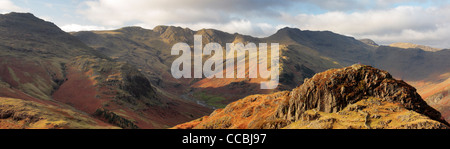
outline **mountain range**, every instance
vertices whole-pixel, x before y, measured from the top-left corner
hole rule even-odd
[[[441,113],[445,119],[450,120],[449,97],[450,49],[425,50],[421,47],[413,46],[405,47],[381,46],[370,40],[361,40],[327,31],[306,31],[295,28],[284,28],[269,37],[259,38],[211,29],[194,30],[172,26],[158,26],[151,30],[138,27],[125,27],[117,30],[99,31],[86,31],[66,33],[52,23],[40,19],[29,13],[11,13],[0,16],[0,97],[6,100],[1,100],[0,117],[1,128],[100,128],[169,128],[181,124],[191,128],[321,128],[315,126],[305,127],[307,123],[316,123],[320,126],[324,117],[332,117],[334,122],[328,128],[367,128],[359,124],[354,126],[341,123],[346,117],[335,113],[342,112],[360,118],[361,111],[367,115],[380,115],[381,119],[387,121],[391,120],[396,125],[369,126],[375,128],[446,128],[449,124],[440,117]],[[175,43],[184,42],[193,47],[193,35],[202,35],[203,43],[216,42],[223,46],[227,43],[280,43],[280,85],[274,90],[261,90],[259,83],[266,80],[261,78],[247,79],[188,78],[174,79],[170,72],[171,64],[178,57],[170,53],[172,47]],[[376,80],[394,82],[395,91],[385,90],[376,95],[372,93],[368,96],[346,90],[345,95],[351,95],[352,99],[316,96],[311,96],[311,102],[328,101],[324,104],[302,104],[308,108],[290,112],[319,113],[320,117],[312,119],[308,122],[298,121],[303,115],[290,116],[284,109],[300,104],[291,97],[307,93],[298,88],[307,87],[325,89],[311,84],[311,79],[327,72],[349,66],[371,70],[369,74],[377,76],[377,68],[382,69],[385,78]],[[255,98],[263,100],[280,99],[267,101],[271,108],[262,113],[248,115],[253,119],[271,118],[281,122],[254,125],[230,123],[228,127],[216,127],[205,124],[235,117],[224,118],[223,110],[246,115],[244,109],[235,108],[237,103]],[[370,113],[383,108],[398,108],[396,112],[388,114],[381,112]],[[406,115],[413,117],[410,121],[397,122],[393,119]],[[361,86],[361,91],[367,92],[381,85],[371,86]],[[352,78],[362,79],[360,73],[343,73]],[[265,101],[258,101],[254,106],[264,107]],[[396,93],[400,94],[402,98],[389,98]],[[209,114],[214,110],[216,111],[207,118],[196,119]],[[355,110],[351,106],[365,106]],[[214,113],[222,113],[217,117],[213,117]],[[332,88],[340,90],[335,84]],[[203,125],[193,125],[188,123],[197,123]],[[327,109],[330,105],[336,108]],[[372,80],[365,80],[370,84]]]

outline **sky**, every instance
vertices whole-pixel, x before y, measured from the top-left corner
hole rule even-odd
[[[0,0],[0,13],[19,12],[29,12],[40,18],[54,23],[65,31],[98,30],[110,30],[128,26],[140,26],[144,28],[151,29],[158,25],[171,25],[185,27],[195,30],[206,28],[211,28],[233,33],[238,33],[260,37],[267,37],[284,27],[293,27],[305,30],[322,31],[326,30],[360,39],[367,38],[384,45],[397,42],[407,42],[441,48],[450,48],[450,0],[444,0],[214,0],[88,0]]]

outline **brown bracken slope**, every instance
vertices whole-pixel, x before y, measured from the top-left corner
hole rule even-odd
[[[117,62],[106,56],[98,53],[73,36],[63,31],[51,22],[47,22],[28,13],[11,13],[7,14],[0,14],[0,97],[13,98],[16,103],[30,103],[42,104],[37,109],[49,109],[43,107],[52,106],[53,109],[69,110],[74,113],[74,121],[63,121],[67,124],[48,127],[47,125],[34,125],[34,122],[41,119],[60,118],[64,120],[65,116],[54,116],[56,113],[38,112],[28,121],[23,122],[23,125],[16,125],[6,128],[97,128],[95,123],[77,123],[77,118],[85,118],[93,119],[110,127],[117,126],[123,128],[167,128],[194,119],[199,116],[206,114],[211,110],[191,102],[182,100],[173,95],[167,94],[153,87],[149,81],[138,68],[125,62]],[[14,124],[22,124],[20,116],[14,116],[15,111],[23,111],[22,104],[15,104],[18,106],[0,106],[0,117],[8,120],[2,122],[10,122]],[[29,112],[33,106],[28,106]],[[87,126],[79,126],[85,124]]]

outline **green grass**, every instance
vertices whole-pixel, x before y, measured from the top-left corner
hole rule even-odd
[[[205,101],[207,105],[213,106],[217,108],[222,108],[226,107],[226,104],[224,104],[221,102],[227,99],[225,98],[220,96],[204,93],[206,92],[197,92],[192,96],[197,99],[203,101]]]
[[[8,66],[8,70],[10,74],[14,81],[15,81],[20,84],[20,78],[17,77],[13,69],[9,67]]]

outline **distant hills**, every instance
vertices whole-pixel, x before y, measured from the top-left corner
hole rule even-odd
[[[51,22],[47,22],[28,13],[11,13],[0,16],[0,96],[28,102],[67,109],[104,124],[107,128],[168,128],[207,115],[215,109],[224,107],[233,102],[253,94],[270,94],[282,91],[286,93],[305,83],[305,79],[311,78],[318,73],[331,69],[347,67],[356,64],[370,65],[388,71],[396,79],[403,80],[419,88],[419,94],[426,95],[428,102],[442,113],[445,118],[450,118],[445,85],[450,71],[450,50],[427,51],[417,48],[406,49],[388,46],[381,46],[370,40],[361,40],[327,31],[306,31],[295,28],[284,28],[269,37],[258,38],[236,33],[232,34],[214,29],[204,29],[196,31],[186,28],[171,26],[158,26],[153,29],[146,29],[139,27],[125,27],[117,30],[99,31],[64,32]],[[170,50],[176,42],[185,42],[193,46],[193,35],[203,35],[203,43],[216,42],[225,47],[224,43],[280,43],[280,84],[276,90],[261,90],[259,83],[266,80],[261,78],[251,79],[174,79],[169,71],[172,63],[178,56],[170,55]],[[57,128],[73,128],[72,122],[67,122]],[[25,124],[14,122],[14,126],[28,128]],[[430,88],[430,84],[441,84],[441,88]],[[7,116],[7,122],[15,119]],[[415,111],[421,116],[425,113]],[[405,108],[409,111],[417,109]]]
[[[203,36],[204,43],[215,42],[222,44],[239,42],[246,43],[250,42],[259,43],[281,43],[281,63],[282,69],[280,77],[280,87],[274,91],[283,90],[290,90],[303,83],[304,79],[312,77],[316,73],[332,68],[339,68],[352,65],[357,63],[371,65],[391,72],[395,78],[402,79],[408,82],[413,82],[435,78],[450,71],[450,64],[447,57],[450,56],[450,50],[445,49],[433,52],[419,49],[408,49],[379,45],[369,39],[360,40],[326,31],[304,31],[294,28],[282,28],[273,35],[263,38],[257,38],[236,33],[232,34],[212,29],[204,29],[196,31],[185,28],[170,26],[157,26],[152,30],[135,27],[126,27],[118,30],[106,31],[77,32],[72,34],[91,47],[104,54],[115,58],[120,61],[131,63],[144,71],[146,76],[157,86],[172,93],[197,99],[206,104],[217,107],[223,107],[228,103],[255,93],[268,93],[273,91],[261,90],[257,87],[262,79],[187,79],[175,80],[171,77],[169,69],[172,61],[177,57],[169,54],[172,44],[179,42],[186,42],[193,46],[193,35],[198,34]]]
[[[420,45],[409,43],[393,43],[388,46],[395,47],[406,49],[420,49],[426,51],[436,52],[437,51],[442,50],[442,49],[430,47],[428,46]]]

